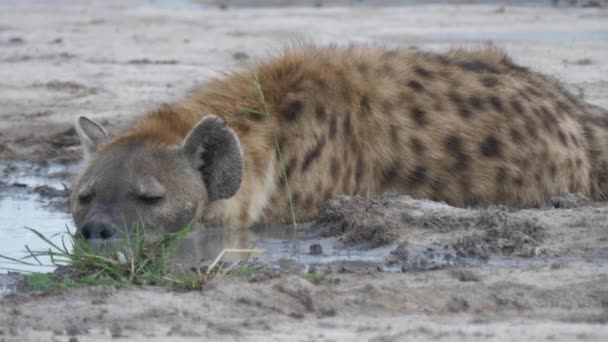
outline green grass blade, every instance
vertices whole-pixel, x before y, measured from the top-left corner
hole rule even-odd
[[[17,264],[28,266],[39,266],[38,264],[30,263],[23,260],[10,257],[3,255],[0,254],[0,259],[3,259],[11,261],[16,263]]]
[[[43,265],[42,264],[35,254],[32,251],[27,244],[26,246],[25,244],[25,247],[30,256],[34,259],[35,259],[36,263],[37,261],[39,265]]]
[[[48,238],[38,231],[32,228],[26,227],[26,229],[32,232],[46,243],[57,250],[61,252],[62,251],[60,247],[58,246]]]

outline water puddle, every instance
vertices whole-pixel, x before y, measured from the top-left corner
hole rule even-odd
[[[9,163],[0,162],[0,172],[2,176],[0,186],[0,233],[2,237],[0,241],[0,254],[13,258],[21,258],[27,254],[26,245],[33,250],[49,247],[27,228],[32,228],[47,236],[52,237],[52,241],[61,244],[60,233],[65,233],[67,229],[73,229],[70,216],[67,211],[67,187],[69,183],[69,178],[74,172],[76,165],[51,164]],[[27,266],[0,260],[0,273],[11,269],[19,271],[41,271],[39,266]],[[50,261],[42,258],[39,262],[46,263]],[[36,260],[29,260],[35,264]]]
[[[218,228],[200,228],[190,233],[185,239],[178,253],[176,261],[181,264],[191,265],[208,264],[212,261],[226,248],[239,249],[261,250],[265,253],[250,255],[246,252],[229,254],[223,259],[228,261],[241,260],[245,258],[249,258],[258,263],[297,272],[306,273],[313,268],[325,267],[335,264],[353,269],[378,268],[382,270],[400,271],[401,267],[394,267],[386,264],[386,257],[396,248],[397,244],[393,244],[376,248],[370,248],[364,245],[344,247],[335,237],[324,238],[319,236],[312,231],[310,222],[298,225],[298,235],[294,240],[293,225],[277,225],[259,226],[252,230],[240,231],[234,231]]]

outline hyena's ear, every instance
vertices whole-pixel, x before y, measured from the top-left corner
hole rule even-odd
[[[82,116],[77,118],[75,125],[75,129],[80,138],[85,154],[86,159],[93,154],[96,150],[98,145],[108,138],[108,134],[102,126],[92,120]]]
[[[243,157],[239,141],[234,131],[227,126],[224,120],[216,116],[210,115],[202,119],[191,131],[185,139],[182,147],[186,156],[191,162],[194,168],[199,171],[206,186],[209,201],[231,198],[240,188],[243,172]]]

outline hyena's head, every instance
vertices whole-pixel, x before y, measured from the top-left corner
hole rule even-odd
[[[118,238],[121,230],[141,223],[148,234],[157,235],[178,230],[185,227],[211,202],[232,197],[240,187],[243,170],[242,152],[236,134],[217,116],[207,116],[196,125],[178,146],[167,146],[150,137],[144,138],[128,135],[112,139],[100,125],[82,116],[77,120],[76,129],[83,145],[87,166],[71,190],[70,208],[77,228],[77,234],[92,243]]]

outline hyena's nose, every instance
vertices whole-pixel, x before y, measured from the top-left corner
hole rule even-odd
[[[103,240],[110,239],[114,234],[114,229],[108,225],[103,223],[94,221],[87,222],[82,228],[81,231],[82,236],[87,240],[96,239],[105,239]]]

